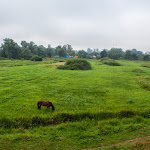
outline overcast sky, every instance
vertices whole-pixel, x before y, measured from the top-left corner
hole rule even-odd
[[[53,47],[60,45],[71,44],[73,48],[77,50],[82,49],[87,50],[87,48],[99,48],[100,51],[105,48],[109,49],[113,47],[121,48],[124,50],[135,48],[144,52],[150,51],[150,0],[0,0],[0,43],[2,43],[4,38],[11,38],[20,45],[21,40],[26,40],[28,42],[33,41],[35,44],[47,46],[49,43]]]

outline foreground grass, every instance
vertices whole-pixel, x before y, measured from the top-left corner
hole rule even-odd
[[[148,136],[150,132],[149,122],[150,112],[150,100],[149,81],[150,69],[141,65],[146,62],[134,61],[118,61],[123,66],[111,66],[103,65],[97,60],[90,60],[93,69],[88,71],[56,70],[56,66],[50,65],[57,60],[46,60],[42,62],[18,61],[8,61],[10,60],[0,62],[0,112],[0,141],[3,145],[0,144],[0,149],[82,149],[109,145],[137,137]],[[37,101],[41,99],[51,101],[57,109],[53,112],[42,107],[41,111],[37,109]]]
[[[142,138],[149,136],[150,129],[148,129],[148,120],[146,121],[145,119],[145,121],[147,125],[145,128],[139,123],[135,122],[130,121],[128,119],[126,120],[119,120],[118,119],[119,125],[112,124],[113,120],[110,120],[110,123],[106,121],[97,121],[99,122],[93,121],[85,121],[70,123],[63,123],[60,125],[56,126],[38,127],[40,128],[26,129],[21,128],[15,129],[1,129],[1,133],[0,137],[2,145],[0,145],[0,149],[34,149],[34,150],[39,149],[41,150],[46,149],[85,149],[98,147],[109,146],[114,144],[123,142],[125,141],[134,139],[139,137]],[[120,145],[122,147],[127,145]],[[124,121],[126,122],[124,125]]]

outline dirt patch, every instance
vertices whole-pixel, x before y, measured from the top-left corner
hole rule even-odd
[[[150,136],[144,137],[143,138],[136,138],[136,139],[132,139],[132,140],[124,141],[124,142],[116,143],[117,144],[109,145],[109,146],[102,146],[102,147],[97,147],[97,148],[89,148],[89,149],[84,149],[84,150],[100,150],[100,149],[110,148],[110,147],[117,147],[117,146],[121,146],[121,145],[128,144],[128,143],[132,143],[132,142],[142,142],[142,140],[147,140],[150,139]],[[146,141],[145,142],[146,142],[145,144],[148,143],[149,144],[149,141],[148,142]],[[144,141],[143,141],[144,142]]]
[[[60,62],[56,63],[52,63],[51,65],[64,65],[66,63],[64,62]]]

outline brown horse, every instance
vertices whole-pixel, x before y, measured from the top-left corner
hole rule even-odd
[[[54,106],[51,102],[47,101],[43,101],[41,100],[37,102],[38,109],[41,109],[41,106],[47,106],[45,107],[50,108],[51,105],[53,111],[54,110],[55,110]]]

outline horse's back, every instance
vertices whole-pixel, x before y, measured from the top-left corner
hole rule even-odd
[[[44,102],[43,100],[39,100],[38,103],[40,104]]]
[[[48,106],[50,104],[46,101],[39,100],[38,103],[39,104],[44,106]]]

